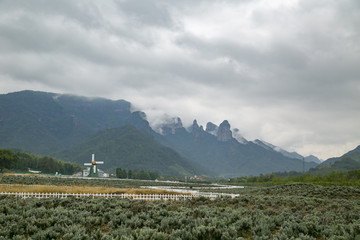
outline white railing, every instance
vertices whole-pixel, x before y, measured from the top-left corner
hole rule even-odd
[[[36,198],[40,199],[49,198],[66,198],[70,197],[79,198],[85,197],[92,198],[102,197],[103,198],[117,198],[135,200],[155,201],[156,200],[183,200],[195,198],[201,195],[188,195],[166,194],[128,194],[124,193],[120,194],[112,193],[44,193],[22,192],[0,192],[0,196],[3,195],[8,195],[23,198],[23,199],[30,198]],[[215,195],[210,195],[206,197],[213,198],[218,197]]]

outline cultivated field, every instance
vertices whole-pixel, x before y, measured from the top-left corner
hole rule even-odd
[[[26,185],[12,184],[10,185],[0,185],[0,192],[18,192],[41,193],[89,193],[93,194],[96,193],[100,193],[105,194],[110,193],[123,194],[121,193],[132,194],[178,194],[176,193],[164,190],[151,189],[129,188],[113,188],[109,187],[91,186],[58,186],[52,185],[54,186],[48,185]]]

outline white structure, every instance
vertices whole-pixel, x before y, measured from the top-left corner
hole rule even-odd
[[[42,172],[40,171],[31,170],[30,167],[29,169],[28,167],[28,172],[38,174]]]
[[[96,162],[95,159],[95,154],[92,154],[92,162],[90,163],[84,163],[84,166],[90,166],[89,172],[87,175],[85,171],[84,170],[84,175],[82,176],[86,176],[97,177],[98,175],[98,170],[97,165],[100,164],[105,164],[103,163],[105,162],[101,161]]]

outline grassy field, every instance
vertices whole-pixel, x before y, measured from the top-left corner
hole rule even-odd
[[[176,194],[178,193],[163,190],[151,189],[129,188],[117,188],[90,186],[60,186],[38,185],[21,185],[15,184],[13,185],[0,185],[0,192],[23,192],[46,193],[115,193],[119,194],[123,193],[132,194]]]
[[[88,178],[69,178],[64,176],[60,177],[51,176],[43,175],[20,175],[0,174],[0,184],[10,184],[33,185],[45,185],[68,186],[96,186],[118,188],[139,188],[142,186],[174,186],[193,187],[202,186],[200,187],[209,186],[213,186],[209,184],[190,183],[192,184],[183,183],[179,182],[159,182],[148,180],[133,180],[127,179],[105,178],[90,179]]]

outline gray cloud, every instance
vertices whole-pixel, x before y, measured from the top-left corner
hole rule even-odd
[[[360,144],[360,67],[360,6],[357,0],[283,1],[237,1],[233,0],[221,1],[142,1],[118,0],[102,2],[81,0],[45,1],[5,0],[0,2],[0,88],[2,93],[26,89],[41,90],[125,99],[133,103],[134,107],[147,112],[149,118],[155,125],[166,113],[172,116],[180,116],[185,124],[190,124],[195,117],[204,126],[208,120],[218,124],[225,118],[248,139],[260,138],[289,150],[296,150],[303,154],[314,154],[324,158],[339,155]]]

